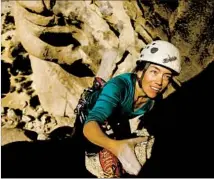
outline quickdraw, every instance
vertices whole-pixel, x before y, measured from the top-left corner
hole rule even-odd
[[[81,95],[77,105],[75,109],[74,108],[74,113],[78,116],[81,123],[83,124],[85,122],[87,113],[87,108],[90,96],[96,91],[101,89],[105,85],[106,81],[99,77],[95,77],[92,87],[91,87],[84,89],[83,93]]]

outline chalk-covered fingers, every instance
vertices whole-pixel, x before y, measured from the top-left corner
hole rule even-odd
[[[127,144],[123,144],[122,147],[121,145],[118,153],[118,156],[117,156],[121,163],[123,167],[126,172],[132,175],[136,175],[140,172],[141,168],[141,166],[137,159],[135,154],[131,146]]]

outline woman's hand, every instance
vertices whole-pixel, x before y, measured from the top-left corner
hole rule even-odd
[[[148,137],[140,137],[131,139],[121,140],[115,140],[110,138],[105,134],[104,134],[99,125],[96,121],[91,121],[84,125],[83,132],[86,138],[93,143],[108,150],[114,154],[119,160],[123,166],[124,170],[128,173],[132,175],[136,175],[140,172],[141,166],[137,159],[134,151],[135,145],[142,142],[146,142],[148,139]]]
[[[137,159],[136,155],[135,154],[134,149],[137,143],[146,142],[148,139],[148,137],[139,137],[137,138],[130,139],[124,140],[119,140],[114,142],[114,144],[110,150],[119,160],[121,163],[123,167],[126,172],[132,175],[136,175],[140,172],[141,168],[141,166]]]

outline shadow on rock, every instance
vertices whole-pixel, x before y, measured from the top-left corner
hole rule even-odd
[[[2,60],[1,61],[2,68],[1,75],[1,82],[2,86],[1,91],[1,96],[4,97],[6,96],[4,95],[10,91],[10,75],[8,71],[9,67],[10,69],[11,64],[7,63]]]
[[[141,125],[145,125],[147,128],[149,133],[155,136],[156,139],[153,148],[151,159],[147,161],[139,176],[142,177],[214,177],[213,166],[214,153],[212,141],[214,137],[213,129],[214,123],[213,118],[214,86],[214,62],[212,62],[206,69],[194,78],[183,84],[181,88],[177,92],[172,94],[166,99],[156,106],[156,108],[143,118]]]
[[[1,172],[3,177],[8,177],[12,178],[21,177],[36,177],[49,177],[53,178],[58,177],[85,177],[83,178],[94,177],[85,169],[85,156],[83,148],[80,141],[76,138],[74,139],[69,136],[72,132],[72,128],[66,127],[63,133],[63,126],[62,128],[54,130],[50,136],[51,139],[46,141],[22,142],[15,142],[2,146],[1,150],[2,156],[1,155],[2,165]]]

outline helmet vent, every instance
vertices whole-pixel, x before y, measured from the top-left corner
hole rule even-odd
[[[159,49],[154,47],[151,49],[151,53],[156,53],[158,50]]]

